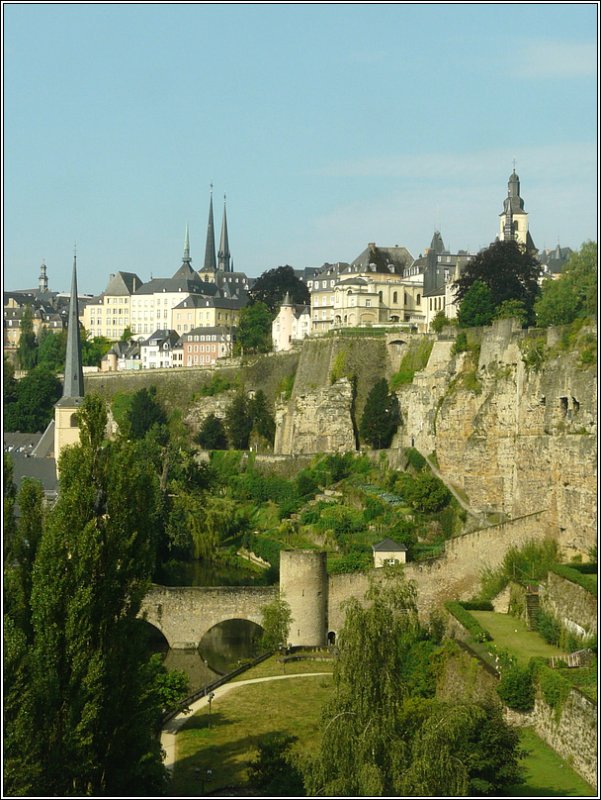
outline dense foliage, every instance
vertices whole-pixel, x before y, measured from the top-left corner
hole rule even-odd
[[[262,353],[270,352],[272,348],[272,323],[274,316],[265,303],[258,301],[241,309],[240,314],[238,332],[235,345],[235,354]]]
[[[320,755],[305,771],[305,786],[311,796],[411,796],[490,795],[518,780],[518,734],[503,721],[500,707],[475,703],[445,703],[434,698],[435,672],[420,670],[426,679],[421,685],[414,680],[422,665],[431,664],[437,644],[419,622],[415,602],[415,589],[394,570],[377,583],[372,583],[364,604],[354,599],[347,603],[345,622],[338,639],[339,655],[334,672],[335,694],[324,707]]]
[[[462,323],[462,305],[466,299],[470,299],[470,307],[474,313],[478,313],[478,307],[471,294],[469,298],[467,293],[477,291],[472,288],[478,282],[489,289],[494,314],[505,301],[515,300],[523,303],[528,324],[534,324],[534,304],[540,292],[538,281],[541,271],[540,265],[532,253],[516,241],[497,241],[479,253],[467,263],[463,272],[455,284],[455,298],[460,307],[458,314],[459,323],[468,326],[487,323],[476,321],[473,316],[465,314]],[[488,302],[481,297],[482,304],[488,309]]]
[[[140,444],[122,439],[110,443],[104,440],[107,413],[101,399],[88,395],[79,412],[80,444],[64,449],[60,463],[60,493],[54,508],[46,515],[42,514],[41,491],[25,481],[18,497],[26,512],[19,522],[5,561],[5,633],[9,656],[5,665],[5,788],[10,794],[65,795],[107,794],[112,795],[160,794],[165,780],[158,734],[166,703],[186,691],[181,681],[170,683],[158,662],[147,660],[137,616],[156,558],[159,517],[159,480],[151,462],[143,456]]]
[[[255,282],[249,294],[253,303],[263,303],[273,315],[288,292],[291,303],[309,305],[310,301],[310,295],[306,284],[295,275],[293,267],[286,265],[265,271]]]
[[[597,243],[589,241],[583,244],[579,252],[573,254],[559,277],[555,279],[547,278],[543,283],[541,296],[536,300],[535,307],[537,325],[541,327],[570,324],[576,319],[596,316],[598,297],[598,262]]]
[[[400,422],[400,410],[398,400],[395,393],[389,391],[387,379],[383,378],[374,384],[367,398],[361,420],[359,431],[361,438],[375,449],[388,448]]]
[[[53,417],[55,403],[60,399],[62,392],[62,386],[55,374],[44,365],[40,365],[30,370],[28,374],[18,381],[5,374],[4,387],[4,427],[6,431],[17,431],[29,433],[43,432]]]

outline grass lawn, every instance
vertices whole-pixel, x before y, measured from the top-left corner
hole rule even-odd
[[[231,682],[237,682],[266,677],[285,675],[321,672],[332,672],[335,663],[334,658],[326,659],[326,655],[323,660],[311,659],[289,662],[284,664],[279,661],[279,656],[274,655],[252,668],[234,678]]]
[[[526,772],[525,783],[512,787],[507,796],[524,797],[563,797],[596,796],[594,789],[587,783],[558,755],[550,748],[530,729],[526,728],[521,731],[521,745],[529,753],[521,762]]]
[[[247,780],[247,765],[255,758],[258,740],[265,734],[276,731],[299,737],[295,747],[299,753],[315,753],[319,742],[318,732],[321,706],[331,693],[332,679],[328,676],[305,677],[241,686],[213,702],[209,728],[208,708],[204,708],[196,714],[177,733],[177,759],[170,791],[170,796],[194,796],[226,787],[243,787]],[[296,662],[313,664],[313,671],[321,671],[319,662]],[[213,770],[210,779],[206,779],[208,769]],[[291,665],[286,668],[292,671]]]
[[[469,611],[491,635],[497,647],[506,649],[515,655],[519,664],[525,666],[531,657],[538,656],[548,658],[555,656],[565,656],[565,652],[546,642],[537,632],[529,630],[523,621],[511,615],[498,613],[490,611]]]

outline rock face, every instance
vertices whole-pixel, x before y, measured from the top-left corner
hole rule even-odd
[[[342,378],[332,385],[294,396],[287,402],[276,405],[276,433],[274,453],[286,455],[303,455],[323,452],[330,453],[354,451],[356,446],[351,413],[352,403],[352,386],[348,379]]]
[[[526,369],[520,347],[531,334],[513,329],[511,320],[502,320],[484,332],[477,365],[470,362],[470,354],[450,355],[450,342],[438,342],[433,349],[428,365],[399,395],[404,424],[404,447],[412,444],[425,455],[435,452],[442,476],[466,494],[473,509],[485,512],[499,512],[513,518],[544,510],[549,512],[550,523],[566,555],[585,554],[595,544],[596,472],[596,367],[582,367],[575,352],[566,352],[544,361],[538,371]],[[440,357],[446,348],[449,358]]]

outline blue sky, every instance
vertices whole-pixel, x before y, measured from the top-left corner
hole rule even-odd
[[[233,265],[252,276],[283,263],[301,267],[354,258],[370,242],[405,245],[416,258],[439,228],[448,247],[475,251],[494,240],[514,157],[534,241],[540,249],[561,244],[577,248],[587,239],[597,239],[598,8],[596,3],[549,4],[3,4],[4,287],[35,287],[41,261],[46,261],[51,290],[68,290],[74,243],[77,247],[80,291],[102,292],[111,271],[134,271],[144,280],[171,275],[180,266],[187,223],[194,268],[203,267],[210,184],[214,184],[215,221],[218,238],[225,192]]]

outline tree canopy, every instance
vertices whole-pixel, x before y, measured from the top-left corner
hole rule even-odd
[[[13,385],[10,381],[5,388],[13,399],[7,402],[5,397],[4,424],[5,430],[32,433],[44,431],[52,418],[54,406],[61,396],[62,392],[61,383],[53,372],[44,365],[40,365],[31,369],[29,373]]]
[[[535,307],[537,325],[542,326],[570,324],[577,318],[596,316],[597,308],[598,274],[598,262],[597,243],[590,241],[583,244],[579,252],[572,255],[561,275],[556,279],[547,278],[543,283],[541,296],[536,300]]]
[[[310,301],[310,294],[305,283],[295,275],[293,267],[286,265],[265,271],[255,282],[249,294],[253,303],[260,302],[264,303],[273,315],[288,292],[291,303],[308,305]]]
[[[535,256],[517,241],[496,241],[469,261],[460,277],[454,284],[456,301],[461,305],[468,292],[475,282],[479,281],[487,286],[490,292],[495,312],[503,302],[509,300],[518,300],[523,302],[529,324],[534,323],[534,303],[540,292],[538,281],[541,271],[540,265]]]
[[[235,346],[236,352],[249,353],[262,353],[272,351],[272,327],[273,315],[265,303],[258,301],[241,309],[240,314],[238,332]]]
[[[446,703],[434,697],[435,675],[431,668],[438,646],[431,633],[422,627],[417,616],[415,586],[404,579],[401,570],[392,569],[373,581],[362,605],[356,598],[347,602],[345,622],[338,638],[339,657],[334,670],[334,694],[323,709],[320,754],[305,770],[305,783],[310,796],[420,796],[493,795],[519,779],[517,732],[504,722],[500,707],[468,702]]]
[[[161,795],[165,778],[158,733],[167,697],[180,697],[184,689],[177,680],[166,694],[164,668],[146,658],[138,614],[155,561],[159,515],[159,479],[150,460],[144,457],[141,442],[105,441],[106,410],[102,399],[89,394],[79,410],[80,444],[66,448],[60,458],[60,492],[57,502],[45,519],[41,515],[41,493],[27,485],[26,520],[21,521],[5,568],[9,595],[5,607],[5,634],[8,638],[5,751],[5,788],[10,794],[57,795]]]
[[[400,421],[400,411],[397,397],[394,392],[389,392],[388,382],[383,378],[375,383],[367,398],[361,420],[359,432],[362,439],[376,449],[389,447]]]

